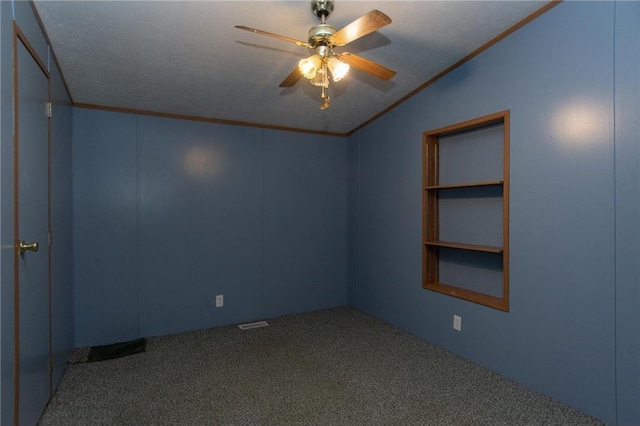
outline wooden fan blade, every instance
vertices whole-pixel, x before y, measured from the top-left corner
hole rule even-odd
[[[388,80],[395,76],[396,72],[372,61],[350,53],[343,53],[339,56],[339,60],[348,64],[354,68],[372,75],[383,80]]]
[[[391,18],[377,10],[373,10],[339,30],[333,35],[332,40],[336,46],[342,46],[389,24],[392,22]]]
[[[247,31],[266,36],[293,43],[299,46],[306,47],[311,47],[308,43],[288,37],[268,32],[248,27],[244,26],[240,26],[236,25],[235,28]]]
[[[296,67],[280,84],[279,87],[291,87],[295,85],[302,76],[302,74],[297,66]]]

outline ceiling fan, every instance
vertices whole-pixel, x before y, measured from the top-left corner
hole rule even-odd
[[[244,26],[235,26],[235,28],[278,39],[315,50],[314,54],[300,61],[295,69],[280,83],[279,87],[293,87],[303,76],[316,86],[321,87],[322,109],[328,108],[330,101],[328,94],[329,74],[334,82],[338,82],[348,73],[350,66],[356,69],[367,73],[383,80],[391,79],[397,72],[357,55],[345,52],[341,53],[334,52],[334,48],[343,46],[351,42],[375,31],[391,23],[391,18],[376,9],[371,11],[339,30],[330,25],[325,23],[326,18],[331,14],[334,8],[334,0],[311,0],[311,10],[322,22],[309,30],[307,42],[268,32]]]

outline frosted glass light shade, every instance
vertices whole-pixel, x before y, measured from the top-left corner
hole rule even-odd
[[[348,72],[350,68],[349,64],[340,61],[335,57],[331,57],[328,61],[328,66],[333,78],[334,82],[337,82],[344,78]]]
[[[321,59],[319,55],[315,54],[299,61],[298,67],[300,71],[304,77],[310,80],[316,77],[317,71],[321,64]]]

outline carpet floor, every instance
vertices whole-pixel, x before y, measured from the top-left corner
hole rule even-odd
[[[242,331],[236,325],[148,339],[147,352],[107,361],[70,364],[57,391],[39,422],[40,426],[61,425],[372,425],[597,425],[599,421],[411,335],[351,308],[337,308],[306,314],[295,315],[267,320],[271,326]],[[89,350],[79,350],[74,354],[75,362],[85,357]]]

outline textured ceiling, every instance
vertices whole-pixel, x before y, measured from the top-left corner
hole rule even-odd
[[[382,81],[353,69],[343,81],[330,84],[331,108],[321,111],[320,90],[302,79],[292,88],[280,89],[279,84],[310,51],[294,44],[236,29],[233,25],[244,25],[306,41],[309,28],[318,23],[307,1],[214,1],[202,2],[180,1],[36,1],[35,5],[50,39],[74,102],[78,104],[89,104],[319,131],[347,133],[373,117],[482,45],[547,4],[541,1],[386,1],[335,1],[335,10],[326,22],[339,29],[372,9],[381,10],[393,19],[391,24],[335,51],[354,53],[398,71],[390,81]]]

